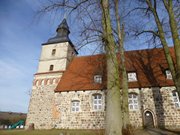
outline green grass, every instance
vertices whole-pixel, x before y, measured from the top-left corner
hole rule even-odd
[[[25,130],[0,130],[0,135],[103,135],[103,130],[35,130],[31,131]]]

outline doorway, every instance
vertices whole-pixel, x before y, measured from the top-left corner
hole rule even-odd
[[[154,121],[152,112],[148,111],[147,110],[144,114],[144,126],[147,127],[154,127]]]

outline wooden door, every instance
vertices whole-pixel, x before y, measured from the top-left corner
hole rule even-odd
[[[153,115],[150,111],[146,111],[144,114],[144,126],[147,127],[154,127],[154,124]]]

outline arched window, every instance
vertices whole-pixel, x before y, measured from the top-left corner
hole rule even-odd
[[[73,100],[71,106],[71,111],[74,112],[79,112],[80,110],[80,102],[77,100]]]
[[[41,82],[41,85],[44,85],[45,83],[45,81],[43,79]]]
[[[50,65],[49,70],[49,71],[53,71],[54,65]]]
[[[134,93],[131,93],[128,95],[129,99],[128,97],[129,105],[129,109],[132,110],[137,110],[138,108],[138,95]]]
[[[53,49],[51,54],[54,56],[56,52],[56,49]]]
[[[180,102],[177,91],[173,90],[175,91],[172,91],[173,102],[174,102],[176,108],[180,108]]]
[[[94,94],[93,97],[93,109],[96,110],[101,110],[102,108],[102,95],[100,94]]]

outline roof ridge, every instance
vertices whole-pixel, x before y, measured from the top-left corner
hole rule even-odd
[[[131,52],[137,52],[148,51],[157,50],[161,50],[164,48],[162,47],[158,48],[148,48],[150,49],[146,48],[148,49],[134,50],[126,50],[125,53],[128,52],[126,53]],[[105,53],[101,53],[101,54],[90,55],[76,56],[75,58],[89,57],[97,56],[101,55],[105,55]],[[172,49],[174,47],[171,46],[168,48]],[[118,55],[118,52],[117,53]]]

